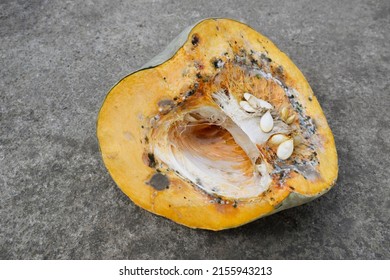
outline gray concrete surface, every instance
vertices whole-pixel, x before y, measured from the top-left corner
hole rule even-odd
[[[0,189],[0,259],[7,259],[299,259],[389,259],[390,237],[389,231],[390,101],[389,80],[390,62],[390,4],[389,0],[367,1],[309,0],[287,1],[101,1],[4,1],[0,1]],[[102,163],[95,134],[95,123],[98,111],[107,92],[119,79],[143,64],[160,51],[184,28],[200,19],[213,16],[234,18],[247,23],[267,36],[289,55],[306,76],[320,101],[335,136],[339,155],[340,174],[337,184],[328,194],[306,205],[279,213],[239,228],[216,233],[189,229],[136,207],[115,185]]]

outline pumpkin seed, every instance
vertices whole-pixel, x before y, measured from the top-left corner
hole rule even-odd
[[[258,109],[261,108],[270,110],[273,109],[273,106],[268,102],[264,100],[258,98],[249,93],[244,93],[244,99],[253,107]]]
[[[277,151],[277,155],[279,159],[285,160],[289,158],[292,154],[294,149],[294,144],[293,139],[289,139],[289,140],[283,142],[278,146]]]
[[[286,120],[287,125],[288,124],[292,124],[295,119],[295,115],[293,115],[289,116]]]
[[[270,138],[269,143],[272,145],[278,145],[288,140],[290,138],[285,135],[281,134],[276,134],[274,135]]]
[[[260,122],[260,126],[264,133],[265,132],[269,132],[273,129],[274,123],[273,119],[271,115],[270,111],[268,111],[261,117]]]
[[[248,102],[244,101],[240,101],[240,105],[242,108],[243,109],[247,112],[254,113],[256,111]]]
[[[285,107],[283,107],[281,111],[281,118],[284,122],[287,118],[288,116],[288,109]]]

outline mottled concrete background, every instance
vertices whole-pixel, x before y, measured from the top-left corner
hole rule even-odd
[[[275,1],[187,1],[68,1],[3,1],[0,5],[0,188],[0,259],[7,259],[217,259],[363,259],[388,259],[390,244],[389,224],[390,109],[389,73],[390,69],[390,0],[356,1],[323,0]],[[213,16],[234,18],[247,23],[267,36],[289,55],[306,76],[321,103],[335,136],[339,155],[339,179],[334,189],[316,201],[257,221],[239,228],[216,233],[189,229],[145,211],[134,205],[116,186],[102,163],[95,134],[95,124],[98,111],[108,90],[122,77],[139,67],[160,51],[184,28],[200,19]]]

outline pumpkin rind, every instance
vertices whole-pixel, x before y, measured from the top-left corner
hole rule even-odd
[[[265,216],[311,201],[328,191],[336,181],[338,169],[336,149],[332,133],[320,106],[304,76],[288,57],[269,40],[246,25],[230,19],[206,19],[186,29],[160,54],[147,63],[139,70],[122,79],[108,94],[98,115],[97,133],[103,160],[110,174],[119,187],[140,207],[189,227],[216,230],[236,227]],[[172,170],[166,169],[160,174],[153,165],[154,158],[145,151],[145,146],[155,139],[149,139],[143,128],[149,125],[151,117],[158,113],[158,103],[162,100],[173,100],[181,90],[193,84],[193,67],[187,67],[195,58],[205,65],[203,71],[211,75],[215,70],[210,62],[214,58],[219,56],[229,48],[228,42],[236,41],[240,45],[252,45],[249,47],[266,53],[272,63],[283,67],[285,84],[299,93],[298,99],[308,116],[314,120],[321,145],[317,152],[319,180],[309,181],[298,173],[290,175],[282,186],[271,186],[267,192],[256,198],[247,200],[222,200],[216,199],[185,180]],[[156,188],[155,182],[164,182],[164,188]],[[190,73],[183,75],[183,69],[187,69]],[[198,38],[194,48],[194,36]]]

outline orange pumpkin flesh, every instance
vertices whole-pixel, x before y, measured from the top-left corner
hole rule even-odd
[[[337,155],[332,133],[320,106],[305,78],[293,62],[268,39],[244,24],[228,19],[207,19],[188,29],[171,44],[167,51],[150,62],[146,67],[122,79],[107,95],[98,117],[97,132],[104,163],[118,186],[138,205],[147,210],[189,227],[216,230],[236,227],[262,217],[309,201],[328,191],[338,177]],[[288,128],[287,137],[294,140],[294,152],[287,160],[277,158],[277,148],[268,141],[246,146],[241,144],[238,138],[245,142],[256,137],[256,130],[240,127],[224,106],[216,98],[240,102],[246,92],[273,105],[272,113],[276,124]],[[259,155],[258,161],[268,163],[270,181],[265,190],[255,189],[262,176],[256,173],[255,162],[248,151],[254,147]],[[287,126],[279,116],[283,109],[290,115],[295,115],[295,119]],[[183,168],[186,163],[191,164],[191,158],[195,163],[188,169]],[[209,168],[210,173],[202,173],[205,168]],[[222,92],[227,96],[216,96]]]

